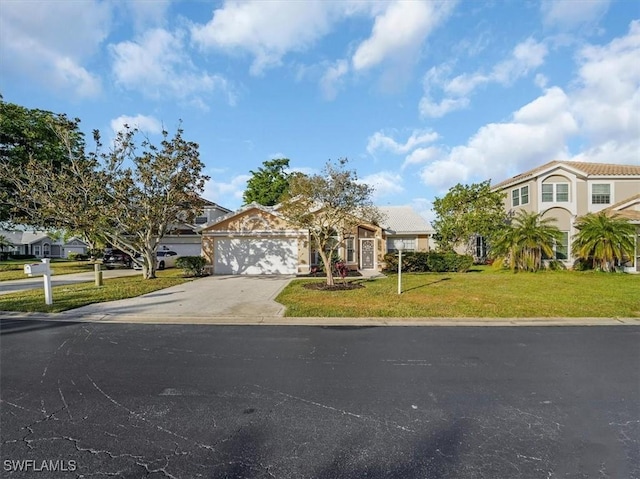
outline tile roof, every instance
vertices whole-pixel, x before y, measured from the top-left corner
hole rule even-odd
[[[433,230],[429,223],[412,208],[409,206],[385,206],[378,208],[384,217],[381,222],[384,229],[392,231],[398,234],[407,233],[428,232],[432,232]]]
[[[565,165],[572,168],[580,171],[588,176],[640,176],[640,165],[626,165],[602,163],[576,162],[574,161],[552,161],[538,167],[505,180],[491,187],[496,189],[534,177],[539,173],[555,166]]]
[[[640,193],[639,193],[616,203],[608,207],[604,211],[617,215],[635,222],[640,221]],[[637,209],[627,208],[629,209],[617,209],[624,205],[629,204],[636,202],[637,200]]]

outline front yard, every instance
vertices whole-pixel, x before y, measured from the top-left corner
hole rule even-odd
[[[31,259],[27,260],[12,260],[0,262],[0,281],[26,279],[29,277],[24,274],[24,264],[41,263],[40,259]],[[54,274],[59,275],[75,273],[92,272],[95,266],[87,261],[74,261],[59,259],[52,259],[50,264]]]
[[[157,278],[153,280],[144,280],[138,275],[105,279],[102,287],[96,287],[93,282],[56,286],[52,288],[53,303],[50,307],[45,304],[43,288],[8,294],[0,295],[0,311],[53,312],[59,312],[95,303],[110,301],[135,297],[179,284],[191,280],[183,277],[182,270],[176,269],[157,272]]]
[[[640,317],[640,275],[565,271],[545,271],[534,273],[514,273],[481,267],[466,273],[441,273],[403,274],[403,295],[397,295],[397,276],[393,275],[375,280],[355,279],[351,281],[363,282],[364,288],[345,291],[318,291],[304,288],[304,282],[324,280],[295,280],[275,299],[287,307],[286,315],[292,317],[535,317]]]

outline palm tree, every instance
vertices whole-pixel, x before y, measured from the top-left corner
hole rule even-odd
[[[561,232],[557,227],[551,224],[556,219],[552,218],[542,218],[542,214],[520,211],[511,223],[500,233],[492,246],[493,254],[503,260],[498,263],[503,264],[505,260],[509,262],[509,267],[514,271],[536,271],[541,269],[543,254],[549,257],[553,256],[553,247],[561,238]]]
[[[635,247],[635,241],[636,228],[627,220],[617,215],[610,215],[602,211],[598,213],[590,213],[578,219],[575,226],[579,231],[572,244],[572,250],[575,256],[585,259],[592,259],[593,267],[605,271],[611,271],[615,260],[621,262],[626,258],[633,256]]]

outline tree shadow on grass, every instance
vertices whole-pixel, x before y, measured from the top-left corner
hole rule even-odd
[[[446,278],[442,278],[435,281],[431,281],[431,282],[416,286],[411,288],[403,289],[403,292],[407,292],[423,288],[442,282],[447,281],[451,279],[450,277],[444,277]]]

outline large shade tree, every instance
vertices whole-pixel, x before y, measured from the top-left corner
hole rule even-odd
[[[552,257],[554,252],[553,248],[560,241],[562,233],[553,223],[556,218],[543,218],[541,214],[530,212],[520,211],[507,226],[503,227],[500,232],[495,238],[492,247],[492,254],[497,260],[498,264],[507,263],[512,271],[538,271],[542,266],[543,256]]]
[[[273,206],[280,202],[289,189],[289,181],[291,174],[287,172],[290,160],[285,158],[263,161],[263,166],[256,171],[250,171],[252,176],[247,183],[247,188],[243,194],[243,199],[245,204],[249,204],[254,202],[266,206]]]
[[[22,175],[21,170],[31,162],[42,162],[56,167],[68,161],[70,151],[75,155],[81,154],[84,147],[84,139],[79,127],[79,119],[69,119],[66,115],[38,109],[31,109],[15,104],[4,101],[0,95],[0,162],[13,166],[13,175]],[[12,218],[17,222],[25,219],[16,216],[16,210],[11,215],[11,205],[5,202],[0,202],[0,221],[7,221]],[[4,176],[0,176],[0,191],[9,196],[16,194],[13,182]],[[59,129],[66,132],[67,142],[63,141],[58,134]]]
[[[490,181],[485,182],[468,185],[458,184],[450,189],[446,195],[441,198],[436,197],[433,203],[433,210],[435,214],[435,219],[432,223],[435,230],[439,248],[444,251],[451,251],[462,244],[469,253],[472,245],[472,239],[476,234],[485,237],[490,244],[506,222],[506,215],[503,203],[504,193],[496,191],[491,191]]]
[[[363,224],[378,224],[382,219],[381,214],[372,201],[373,188],[369,185],[359,182],[356,171],[347,169],[347,159],[342,159],[337,162],[327,162],[322,173],[314,175],[295,174],[291,177],[289,192],[279,211],[290,223],[299,228],[308,230],[315,248],[322,260],[328,286],[334,286],[332,259],[339,248],[344,246],[346,238],[352,234],[357,226]]]
[[[173,137],[163,130],[160,145],[154,144],[135,129],[127,127],[119,132],[108,150],[103,150],[98,131],[94,132],[96,150],[87,154],[77,149],[73,140],[74,131],[59,125],[51,125],[66,149],[69,160],[58,165],[54,159],[44,160],[30,157],[26,165],[17,166],[5,161],[0,162],[0,173],[11,179],[12,189],[18,194],[10,195],[5,191],[2,197],[17,217],[26,219],[30,225],[47,229],[55,228],[82,233],[85,238],[96,238],[141,259],[144,278],[155,278],[157,248],[160,241],[174,224],[189,220],[202,209],[203,203],[200,195],[208,178],[202,174],[204,166],[199,158],[198,145],[183,138],[183,130],[179,127]]]
[[[615,261],[621,262],[633,256],[635,248],[636,227],[627,220],[617,215],[611,215],[603,211],[596,213],[591,213],[579,218],[575,225],[578,232],[572,244],[573,255],[586,260],[591,260],[594,268],[604,271],[612,271]]]

